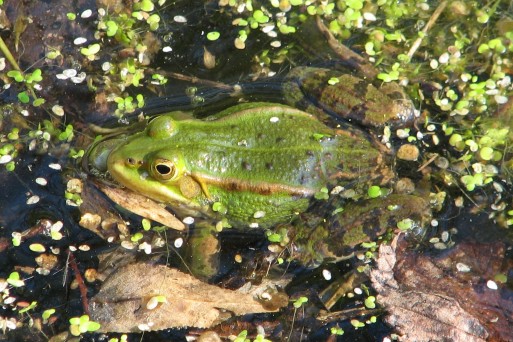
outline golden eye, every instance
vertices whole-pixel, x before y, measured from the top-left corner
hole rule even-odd
[[[160,180],[169,180],[175,178],[177,175],[177,170],[175,165],[172,161],[165,159],[156,159],[152,164],[152,173],[154,177]]]

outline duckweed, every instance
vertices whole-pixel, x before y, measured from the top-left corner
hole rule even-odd
[[[344,334],[344,330],[341,328],[337,326],[333,327],[331,327],[330,330],[331,334],[334,335],[340,336]]]
[[[74,336],[79,336],[84,333],[89,332],[93,332],[99,330],[101,326],[99,323],[90,320],[89,315],[83,315],[79,317],[74,317],[69,319],[70,327],[70,333]]]
[[[356,319],[351,319],[350,322],[352,326],[356,329],[365,327],[365,323],[362,322]]]
[[[14,287],[22,287],[26,284],[25,283],[23,279],[22,280],[19,273],[17,272],[12,272],[6,280],[8,284]]]
[[[376,308],[376,297],[374,296],[369,296],[365,299],[364,304],[368,309],[372,309]]]
[[[376,198],[381,196],[382,194],[381,189],[379,186],[373,185],[375,186],[371,186],[368,190],[368,197],[371,198]]]
[[[309,298],[301,296],[303,297],[300,297],[296,300],[293,303],[294,308],[297,309],[298,309],[308,302],[308,299]]]

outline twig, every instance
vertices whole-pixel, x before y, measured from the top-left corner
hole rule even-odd
[[[417,169],[417,171],[421,171],[429,165],[436,159],[440,156],[437,154],[433,156]]]
[[[407,55],[410,59],[419,47],[423,39],[423,38],[434,24],[447,5],[448,1],[442,1],[432,15],[422,31],[423,34],[417,38],[411,47],[407,54]]]
[[[20,68],[3,39],[0,36],[0,49],[9,62],[13,67],[15,69],[21,72],[23,72]]]
[[[0,50],[4,55],[7,59],[8,61],[14,69],[24,74],[20,67],[11,53],[9,49],[2,38],[0,36]],[[32,97],[36,100],[37,97],[33,89],[30,85],[26,84],[27,89]]]
[[[216,88],[229,90],[234,91],[235,90],[234,86],[229,85],[224,83],[200,78],[193,76],[188,76],[183,74],[161,70],[147,69],[148,72],[153,73],[158,73],[167,77],[185,81],[195,84],[197,83],[200,84]]]

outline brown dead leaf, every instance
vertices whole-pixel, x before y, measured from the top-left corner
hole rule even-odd
[[[377,269],[372,270],[370,275],[374,288],[378,291],[377,301],[388,310],[386,321],[402,335],[403,340],[427,341],[438,340],[463,341],[513,341],[513,304],[511,291],[504,286],[494,290],[487,288],[486,282],[500,272],[504,259],[504,248],[502,244],[460,243],[449,252],[435,257],[428,254],[419,254],[414,251],[382,245],[380,249]],[[457,271],[456,264],[464,264],[470,267],[470,272]]]
[[[162,205],[146,197],[126,189],[110,187],[102,184],[98,184],[101,190],[113,201],[124,208],[138,215],[162,224],[170,228],[181,231],[185,230],[185,225],[171,213],[165,209]]]
[[[170,328],[187,326],[205,328],[210,327],[232,316],[256,313],[277,311],[277,308],[268,308],[265,302],[256,300],[253,296],[236,291],[221,288],[204,283],[189,275],[162,265],[153,265],[138,263],[122,267],[109,276],[101,288],[99,293],[93,297],[90,303],[90,315],[95,321],[100,322],[102,332],[137,332],[143,330],[158,330]],[[157,296],[163,296],[166,300],[152,309],[148,308],[150,301]],[[283,294],[271,294],[272,297]],[[287,304],[286,299],[282,305]]]
[[[120,238],[120,236],[129,236],[130,233],[124,221],[118,213],[114,209],[112,204],[98,188],[91,182],[85,182],[83,185],[83,189],[81,195],[83,202],[80,207],[81,215],[80,226],[93,232],[104,239],[112,238],[112,240],[116,240]]]

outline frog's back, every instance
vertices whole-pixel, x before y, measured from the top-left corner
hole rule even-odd
[[[338,148],[334,130],[330,129],[308,114],[285,106],[278,105],[273,107],[243,110],[207,123],[191,122],[180,127],[180,133],[172,138],[177,150],[187,156],[188,169],[204,175],[222,179],[235,179],[242,181],[257,183],[277,183],[300,187],[317,188],[326,182],[321,166],[336,156]]]
[[[276,104],[256,104],[232,107],[227,113],[220,113],[216,119],[206,123],[197,120],[185,121],[180,124],[177,134],[170,138],[171,143],[169,147],[187,156],[187,169],[233,188],[247,184],[274,184],[285,185],[292,194],[304,194],[311,195],[329,183],[342,180],[346,184],[374,172],[377,164],[382,164],[382,156],[365,134],[357,130],[349,131],[330,128],[308,113],[287,106]],[[229,186],[229,180],[234,180]]]

